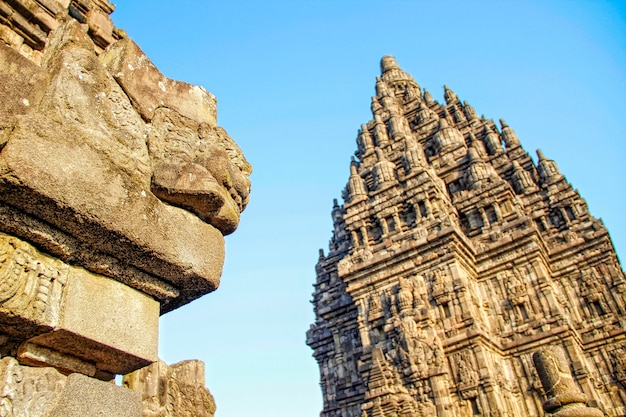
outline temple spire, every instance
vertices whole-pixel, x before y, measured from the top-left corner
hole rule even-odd
[[[379,115],[375,115],[375,121],[374,134],[376,141],[376,146],[383,146],[389,143],[389,139],[386,125],[382,119]]]
[[[479,120],[479,118],[474,108],[466,101],[463,101],[463,106],[466,117],[469,121],[478,120]]]
[[[443,153],[448,151],[466,145],[462,135],[456,128],[449,126],[446,116],[439,119],[439,129],[433,136],[432,140],[436,153]]]
[[[500,136],[495,132],[494,132],[490,125],[486,125],[485,130],[485,135],[484,139],[487,150],[490,155],[494,155],[503,152]]]
[[[406,93],[408,82],[392,57],[383,61],[377,89],[379,110],[362,128],[346,186],[341,190],[345,203],[334,210],[344,220],[335,222],[329,255],[319,260],[313,299],[316,321],[307,334],[307,341],[319,363],[324,404],[323,417],[341,415],[367,417],[401,416],[540,415],[542,392],[524,389],[511,397],[509,387],[537,387],[537,373],[531,373],[529,353],[553,342],[564,347],[567,360],[561,367],[564,372],[583,363],[585,370],[573,373],[574,385],[578,384],[605,410],[626,405],[623,398],[610,397],[608,380],[617,389],[626,383],[626,347],[616,348],[618,332],[595,332],[589,348],[579,343],[592,329],[615,329],[614,322],[624,310],[626,283],[604,225],[589,214],[585,201],[563,178],[554,164],[539,151],[539,163],[519,145],[513,131],[503,120],[497,126],[493,120],[480,120],[468,102],[461,103],[447,86],[446,101],[433,101],[427,91],[417,98]],[[563,417],[575,406],[582,410],[585,402],[571,403],[570,388],[553,398],[565,405]],[[548,370],[555,383],[564,375]],[[364,152],[368,131],[373,144]],[[599,367],[594,359],[599,353],[603,358]],[[498,349],[485,349],[485,342]]]
[[[447,104],[451,104],[454,102],[459,101],[459,100],[456,94],[446,85],[444,85],[444,99],[446,103]]]
[[[521,167],[521,166],[517,160],[512,161],[513,172],[512,181],[515,191],[519,194],[523,194],[530,191],[535,191],[537,188],[535,183],[530,173]]]
[[[395,180],[395,174],[394,176],[395,167],[394,163],[386,159],[383,152],[380,148],[376,148],[375,152],[377,157],[378,161],[374,166],[373,170],[374,176],[374,184],[376,189],[378,189],[384,184]]]
[[[555,161],[546,158],[542,151],[538,148],[536,152],[537,152],[538,160],[537,167],[542,183],[550,183],[558,180],[563,178],[563,175],[561,174]]]
[[[423,94],[425,102],[430,105],[430,104],[434,103],[434,100],[430,92],[428,91],[424,88],[424,94]]]
[[[348,189],[350,200],[353,201],[359,200],[367,197],[366,187],[363,179],[358,173],[356,160],[352,159],[350,167],[350,176],[348,185]]]
[[[519,139],[517,137],[515,133],[506,123],[504,119],[500,119],[500,122],[502,130],[502,136],[507,150],[515,146],[520,145]]]
[[[418,97],[420,94],[420,88],[411,75],[410,75],[401,69],[393,56],[383,56],[380,63],[381,69],[381,77],[391,88],[395,92],[396,97],[404,99],[406,96],[410,98]]]
[[[372,138],[366,124],[362,124],[358,134],[358,142],[359,150],[365,153],[367,153],[374,145]]]
[[[382,58],[380,63],[381,73],[382,74],[386,72],[387,71],[394,69],[399,69],[399,67],[395,58],[396,57],[390,56],[392,55],[387,55]]]

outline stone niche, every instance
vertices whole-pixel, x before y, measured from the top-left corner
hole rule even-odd
[[[205,89],[165,77],[133,41],[113,25],[108,15],[114,10],[108,1],[39,0],[35,1],[0,1],[0,351],[7,395],[0,395],[0,405],[11,411],[0,415],[56,415],[51,410],[88,386],[104,395],[92,403],[107,405],[88,412],[106,415],[134,415],[130,406],[122,414],[111,409],[117,402],[106,402],[111,391],[131,391],[104,382],[157,362],[158,317],[218,288],[224,257],[224,235],[234,232],[249,199],[251,167],[236,144],[217,123],[216,98]],[[48,402],[34,398],[33,385],[49,386]],[[76,408],[75,415],[88,415],[81,404],[66,404],[64,410]],[[174,365],[169,374],[189,373],[189,366]],[[205,383],[197,374],[193,381]],[[177,415],[171,406],[167,415]],[[141,395],[131,400],[138,404]]]

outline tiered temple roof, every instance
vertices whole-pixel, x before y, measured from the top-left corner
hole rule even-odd
[[[390,55],[381,60],[381,76],[376,79],[376,95],[371,99],[372,119],[360,128],[342,204],[335,201],[332,213],[334,229],[328,253],[320,250],[313,302],[317,319],[307,334],[307,342],[320,366],[325,417],[516,415],[543,416],[542,404],[551,397],[548,388],[543,389],[532,361],[532,353],[547,345],[564,350],[581,396],[612,417],[626,413],[626,280],[604,224],[589,213],[586,203],[559,170],[557,164],[538,150],[536,163],[521,145],[513,129],[501,119],[499,124],[478,116],[475,110],[444,85],[445,104],[437,102],[404,71]]]

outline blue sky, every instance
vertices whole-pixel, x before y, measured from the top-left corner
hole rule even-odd
[[[587,201],[592,215],[603,219],[623,260],[626,255],[626,223],[622,218],[626,205],[626,2],[578,1],[318,1],[160,1],[119,0],[113,18],[117,26],[126,30],[166,76],[204,86],[218,97],[218,122],[237,141],[254,168],[251,200],[237,231],[227,238],[227,259],[219,290],[160,319],[160,356],[169,363],[198,357],[206,362],[207,384],[217,399],[217,417],[294,417],[317,417],[322,407],[317,366],[305,341],[305,332],[313,320],[311,296],[319,247],[327,250],[332,228],[330,213],[333,198],[339,198],[347,180],[358,127],[371,118],[369,107],[381,56],[389,54],[440,102],[444,83],[488,118],[504,118],[516,132],[527,152],[541,148],[547,157],[556,160],[562,172]]]

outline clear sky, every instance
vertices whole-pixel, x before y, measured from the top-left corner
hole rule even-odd
[[[349,161],[355,150],[357,129],[371,118],[369,107],[381,56],[389,54],[441,103],[444,83],[488,118],[504,118],[530,153],[540,147],[588,202],[591,213],[605,221],[622,261],[626,255],[626,67],[626,1],[370,1],[366,0],[204,1],[118,0],[113,18],[117,26],[126,30],[166,76],[206,87],[218,97],[218,121],[239,144],[253,167],[251,203],[243,214],[239,230],[227,238],[227,259],[219,290],[160,319],[160,356],[169,363],[194,358],[206,361],[207,385],[217,399],[217,417],[315,417],[322,408],[317,365],[305,343],[305,332],[313,320],[311,296],[319,247],[327,250],[332,228],[330,213],[333,198],[339,198],[349,176]]]

